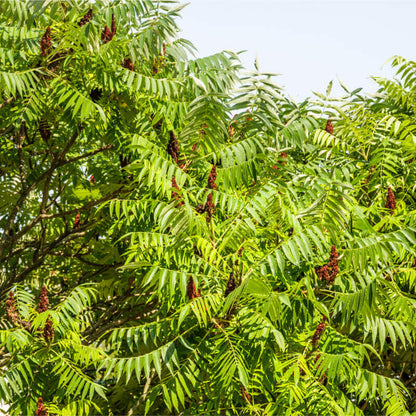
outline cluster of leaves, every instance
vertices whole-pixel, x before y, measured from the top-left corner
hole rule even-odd
[[[203,59],[191,59],[192,45],[179,37],[175,19],[182,8],[175,0],[57,1],[1,1],[0,24],[0,198],[0,286],[4,308],[0,323],[0,399],[10,405],[9,414],[80,414],[170,414],[401,415],[416,411],[415,337],[416,243],[415,98],[416,64],[397,57],[392,60],[398,80],[377,79],[381,89],[372,97],[345,88],[345,97],[331,98],[331,89],[301,103],[292,102],[274,82],[273,75],[255,71],[242,74],[237,54],[225,51]]]

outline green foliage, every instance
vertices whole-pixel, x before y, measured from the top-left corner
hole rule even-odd
[[[274,76],[257,70],[241,75],[238,54],[226,51],[201,59],[192,59],[193,45],[179,37],[176,21],[182,6],[173,0],[66,1],[0,1],[0,149],[0,264],[0,285],[5,307],[0,323],[0,399],[10,406],[9,415],[33,414],[41,396],[49,413],[63,415],[127,414],[402,415],[416,411],[415,384],[416,276],[415,100],[416,64],[395,56],[391,62],[397,73],[395,80],[377,79],[380,91],[372,97],[346,89],[345,97],[331,98],[331,83],[325,95],[296,104],[274,82]],[[50,305],[45,302],[45,285]]]

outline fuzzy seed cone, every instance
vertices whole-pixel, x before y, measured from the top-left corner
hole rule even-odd
[[[40,50],[41,48],[41,56],[44,57],[48,56],[49,55],[52,44],[51,39],[51,30],[49,26],[48,26],[44,34],[41,39]]]
[[[224,297],[227,297],[230,293],[236,289],[237,285],[235,281],[234,274],[232,271],[231,273],[225,290]]]
[[[209,194],[207,198],[207,201],[204,209],[207,215],[206,216],[206,221],[209,222],[210,222],[215,211],[215,204],[213,203],[213,199],[212,194]]]
[[[208,178],[208,183],[207,188],[216,190],[217,188],[216,180],[217,176],[217,166],[215,165],[213,165]]]
[[[17,310],[16,309],[14,294],[11,290],[9,293],[8,299],[6,302],[6,312],[9,319],[13,324],[16,324],[19,320],[19,315]]]
[[[174,131],[170,131],[170,138],[168,143],[167,150],[168,154],[173,158],[176,164],[179,164],[180,151],[179,150],[179,143],[177,138],[173,132]]]
[[[123,68],[127,69],[131,71],[135,70],[134,69],[134,67],[132,61],[131,62],[130,58],[125,58],[124,62],[123,63]]]
[[[386,208],[391,210],[391,215],[395,215],[394,214],[396,207],[396,202],[395,197],[391,188],[389,186],[388,191],[386,203]]]
[[[319,266],[315,267],[315,271],[318,277],[321,281],[325,281],[329,282],[330,281],[330,277],[328,267],[328,265],[323,265],[325,266]]]
[[[47,311],[49,308],[49,303],[46,286],[43,286],[42,291],[41,289],[40,299],[37,310],[40,313]]]
[[[314,346],[319,343],[319,341],[321,337],[325,330],[326,324],[324,318],[323,321],[319,324],[318,325],[315,331],[312,339],[312,343]]]
[[[38,401],[36,413],[36,416],[48,416],[48,414],[43,404],[43,402],[42,398],[39,398]]]
[[[333,125],[332,123],[328,118],[326,126],[325,131],[332,135],[333,133]]]
[[[101,37],[101,41],[102,39],[103,43],[107,43],[112,40],[112,35],[110,30],[107,25],[106,25],[102,32]]]
[[[81,28],[83,26],[91,20],[93,16],[93,10],[94,9],[90,8],[83,18],[82,18],[78,24]]]
[[[191,300],[197,297],[201,297],[200,290],[196,288],[194,281],[192,276],[191,276],[188,283],[187,288],[187,295],[190,300]]]
[[[49,318],[46,321],[43,334],[44,336],[45,341],[48,343],[53,340],[54,336],[54,330],[52,322]]]

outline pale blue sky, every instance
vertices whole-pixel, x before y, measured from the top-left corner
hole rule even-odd
[[[367,91],[374,91],[374,84],[369,77],[373,75],[387,76],[391,75],[388,65],[382,66],[388,58],[396,54],[401,55],[410,60],[416,60],[416,1],[339,0],[190,0],[190,4],[182,11],[182,19],[179,24],[183,30],[181,36],[192,41],[199,51],[199,56],[205,56],[225,49],[238,50],[247,50],[242,59],[245,66],[253,68],[254,60],[257,54],[261,70],[283,74],[276,79],[278,84],[282,85],[290,95],[299,99],[311,95],[312,90],[323,92],[331,79],[336,80],[338,75],[351,89],[361,86]]]

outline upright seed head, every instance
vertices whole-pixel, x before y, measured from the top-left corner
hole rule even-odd
[[[210,222],[215,211],[215,205],[213,202],[212,192],[207,196],[207,200],[204,209],[207,215],[206,216],[206,221],[209,222]]]
[[[196,288],[196,286],[192,276],[191,276],[188,282],[187,289],[187,295],[190,300],[191,300],[197,297],[201,297],[200,290]]]
[[[39,397],[37,406],[36,415],[37,416],[48,416],[48,414],[44,406],[43,401],[41,397]]]
[[[43,286],[43,287],[40,294],[40,299],[37,310],[40,313],[47,311],[49,308],[49,302],[48,297],[47,290],[46,286]]]
[[[315,331],[312,339],[312,343],[314,346],[319,343],[319,341],[321,337],[325,330],[326,325],[325,321],[326,319],[327,318],[323,319],[321,323],[319,323]]]
[[[329,118],[326,124],[325,131],[332,135],[333,133],[333,125]]]
[[[396,209],[396,200],[393,192],[391,188],[389,186],[386,202],[386,208],[391,210],[391,215],[394,215],[394,213]]]
[[[49,26],[46,29],[44,34],[41,39],[40,50],[41,48],[41,56],[44,57],[48,56],[49,55],[52,44],[51,39],[51,30]]]
[[[134,71],[134,67],[132,62],[129,57],[125,58],[123,64],[123,68],[127,69],[131,71]]]
[[[217,166],[215,165],[213,165],[211,169],[210,173],[208,177],[208,183],[207,188],[216,190],[217,188],[216,180],[217,176]]]
[[[174,160],[176,164],[179,164],[179,159],[180,155],[179,144],[178,140],[173,131],[169,131],[170,135],[169,141],[167,147],[167,152]]]
[[[54,338],[54,330],[53,326],[52,321],[48,318],[45,323],[45,325],[43,333],[45,341],[48,343]]]
[[[19,315],[17,310],[16,309],[14,294],[11,290],[9,293],[8,299],[6,302],[6,312],[9,319],[13,324],[16,324],[19,320]]]
[[[91,20],[93,16],[93,10],[91,7],[88,11],[82,18],[79,22],[78,24],[81,28],[83,26]]]

